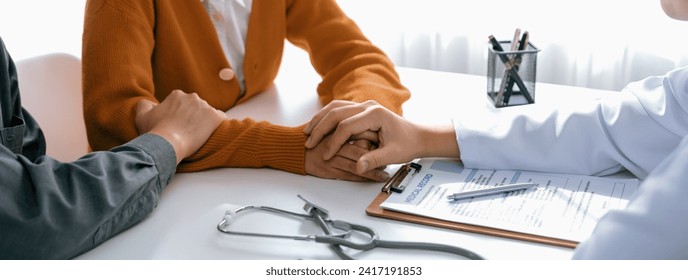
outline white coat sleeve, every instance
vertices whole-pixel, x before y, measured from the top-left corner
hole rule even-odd
[[[593,175],[607,175],[626,169],[642,179],[675,149],[684,136],[688,134],[688,67],[671,71],[664,76],[652,77],[628,85],[621,93],[608,96],[591,103],[555,108],[541,116],[518,116],[514,118],[486,120],[481,118],[455,119],[454,123],[462,160],[468,168],[482,168],[513,169]]]
[[[590,237],[577,247],[574,254],[574,259],[688,259],[688,219],[684,219],[688,211],[688,177],[686,173],[688,169],[688,137],[686,137],[677,149],[651,173],[631,199],[625,210],[612,210],[600,220]]]

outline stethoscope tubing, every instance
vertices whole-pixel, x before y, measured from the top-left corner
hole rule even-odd
[[[313,241],[320,243],[329,244],[333,250],[341,259],[348,260],[355,259],[345,252],[341,246],[357,250],[366,251],[376,248],[426,250],[455,254],[473,260],[479,260],[483,259],[481,256],[469,250],[449,245],[433,243],[419,242],[391,241],[381,240],[378,234],[373,228],[357,224],[340,221],[334,221],[325,217],[326,213],[323,214],[316,210],[311,211],[310,215],[302,214],[276,208],[265,206],[260,206],[251,205],[241,207],[233,211],[229,211],[225,214],[225,218],[217,225],[217,229],[223,233],[244,236],[287,239],[305,241]],[[313,221],[321,228],[326,235],[285,235],[231,231],[225,228],[231,219],[231,215],[240,213],[251,210],[260,210],[283,215],[296,217]],[[365,233],[370,236],[369,240],[359,243],[346,239],[354,231]],[[339,229],[344,230],[344,233],[335,235],[328,224],[333,224]]]

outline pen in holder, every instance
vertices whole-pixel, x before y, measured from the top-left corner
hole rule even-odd
[[[503,107],[527,104],[531,104],[535,102],[535,92],[536,74],[537,54],[540,50],[528,41],[527,31],[519,42],[514,42],[518,47],[513,46],[511,41],[497,41],[493,36],[489,36],[491,44],[489,48],[488,59],[487,84],[487,95],[496,107]]]

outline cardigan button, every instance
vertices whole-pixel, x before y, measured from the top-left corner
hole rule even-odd
[[[225,81],[229,81],[233,79],[235,77],[235,73],[232,69],[228,68],[223,68],[225,69],[220,70],[219,75],[220,79],[224,80]]]

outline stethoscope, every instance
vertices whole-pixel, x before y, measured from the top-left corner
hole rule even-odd
[[[327,210],[318,206],[299,195],[297,196],[305,202],[304,209],[307,214],[298,213],[266,206],[260,206],[252,205],[240,207],[234,211],[230,210],[226,212],[221,222],[217,225],[217,229],[223,233],[237,235],[258,237],[288,239],[304,241],[313,241],[320,243],[329,244],[334,251],[341,259],[350,260],[355,259],[344,252],[342,246],[357,250],[366,251],[376,248],[403,249],[426,250],[455,254],[470,259],[478,260],[483,258],[479,255],[471,251],[458,247],[442,244],[422,242],[410,242],[381,240],[378,234],[373,228],[357,224],[350,223],[339,220],[332,220],[328,218],[329,214]],[[253,210],[260,210],[282,215],[295,217],[313,221],[322,229],[325,235],[285,235],[232,231],[228,229],[232,220],[239,214]],[[354,231],[362,233],[369,237],[366,241],[359,243],[353,242],[348,239]],[[334,228],[340,233],[335,233]]]

